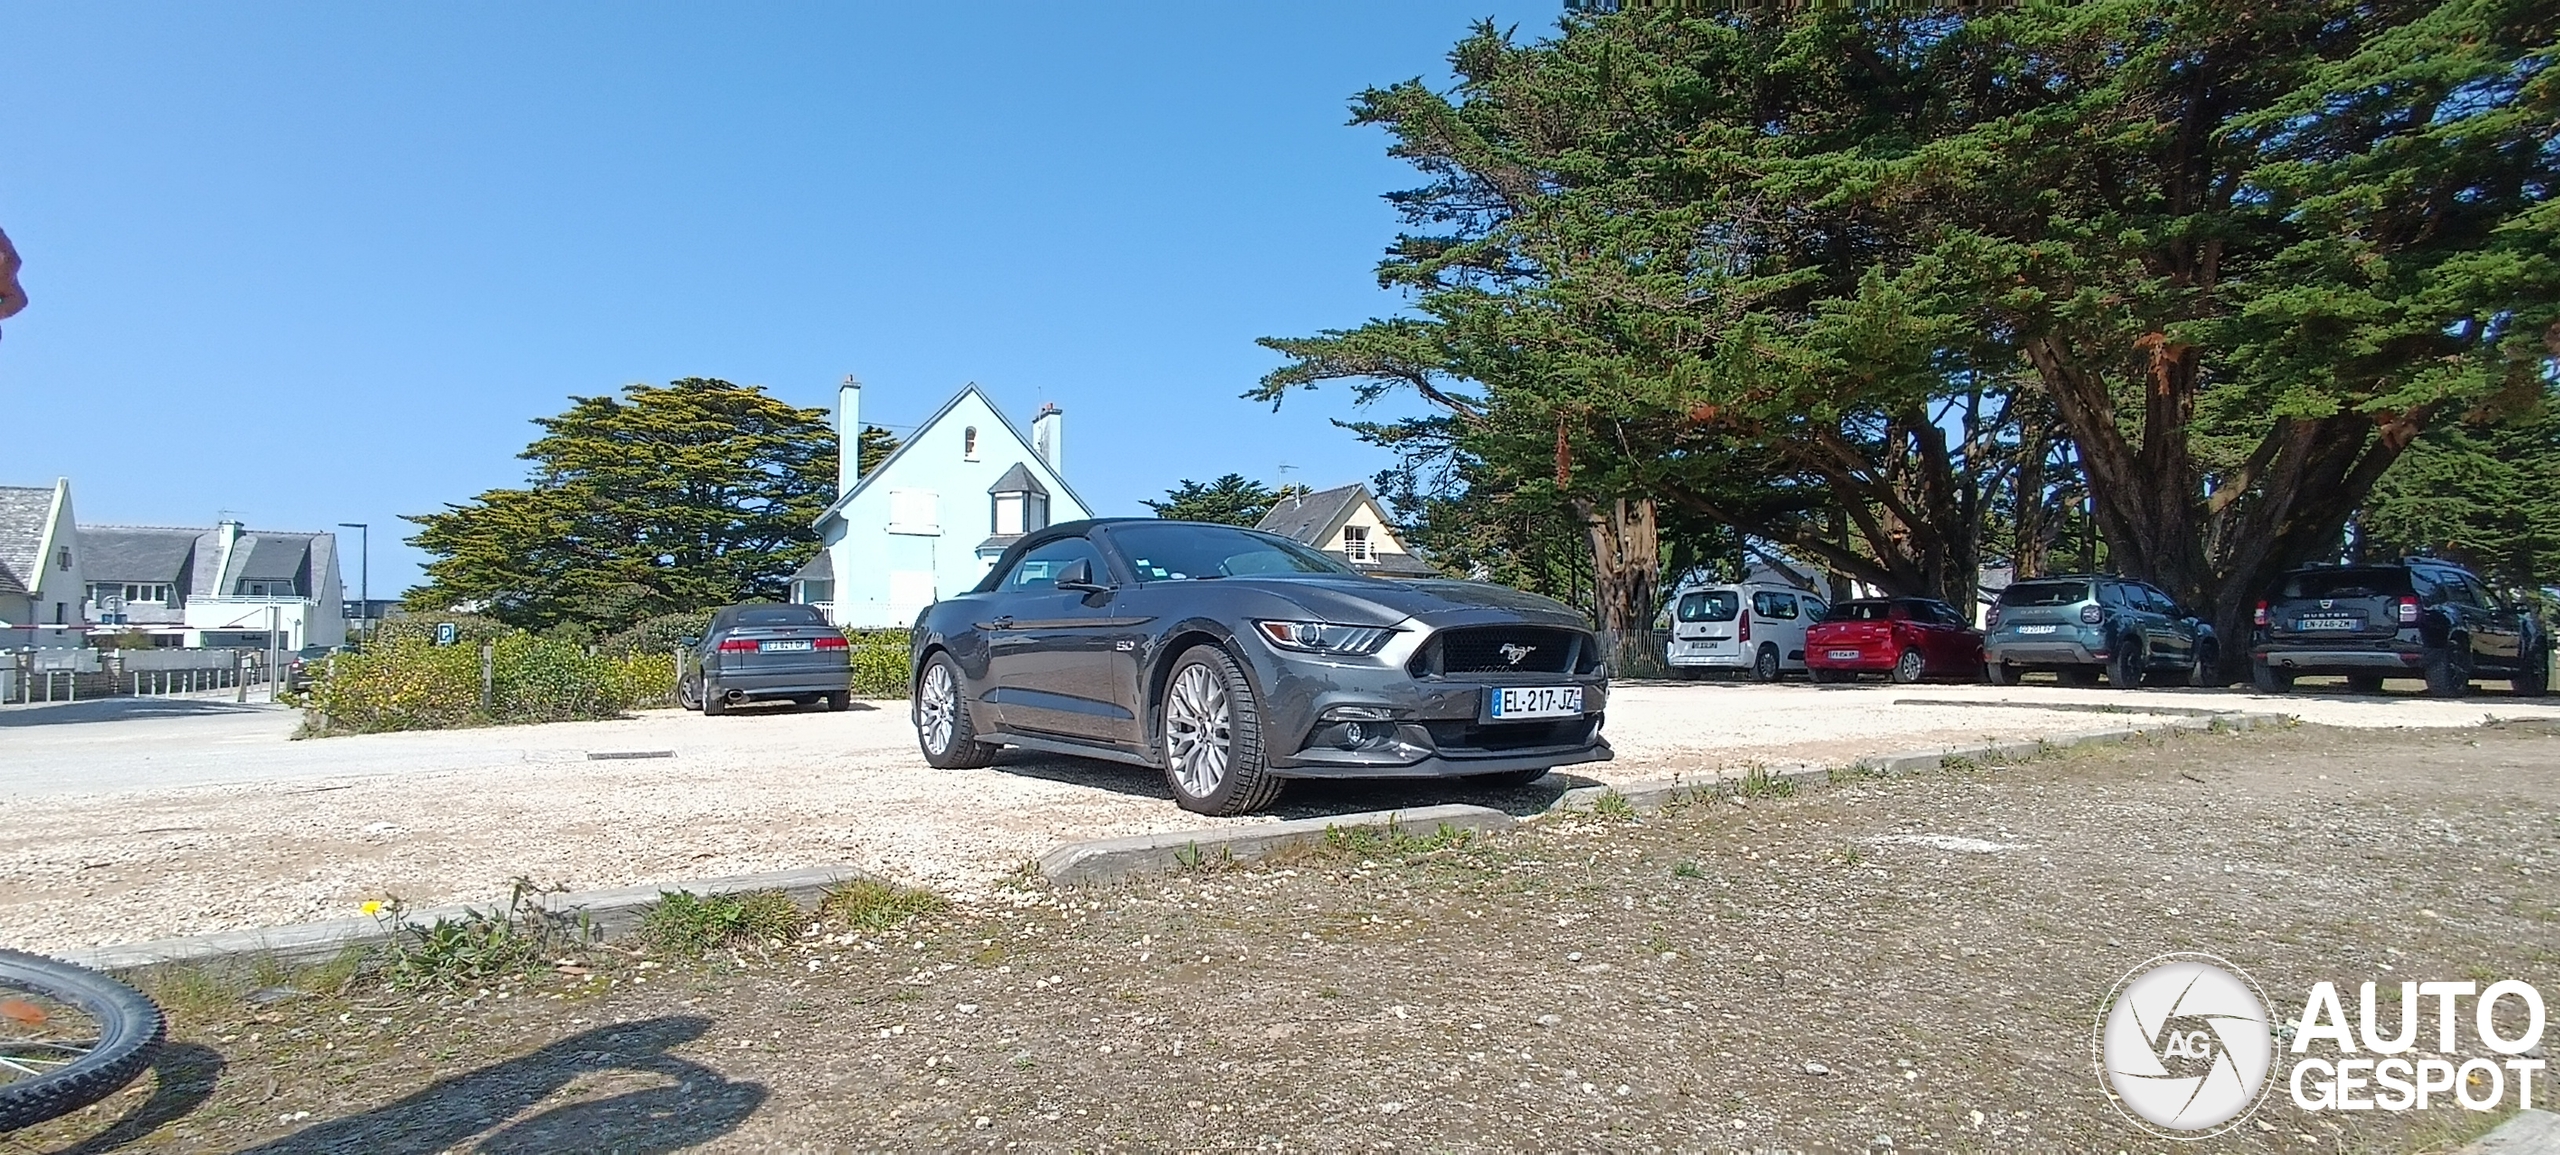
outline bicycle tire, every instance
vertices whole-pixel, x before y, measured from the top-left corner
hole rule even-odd
[[[97,1024],[99,1036],[93,1049],[57,1069],[0,1084],[0,1132],[11,1131],[64,1115],[102,1100],[133,1081],[152,1063],[166,1036],[166,1018],[158,1006],[131,986],[100,972],[51,958],[0,948],[0,989],[14,988],[42,994],[78,1009]]]

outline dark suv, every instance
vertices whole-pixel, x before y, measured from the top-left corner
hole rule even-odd
[[[2431,694],[2448,698],[2466,693],[2473,678],[2508,678],[2518,694],[2537,696],[2547,692],[2551,641],[2537,615],[2488,589],[2479,578],[2452,564],[2431,558],[2396,562],[2312,567],[2289,572],[2255,609],[2251,666],[2256,689],[2265,693],[2284,693],[2301,674],[2344,674],[2353,690],[2378,693],[2386,676],[2421,676]]]
[[[2065,685],[2093,685],[2102,673],[2111,686],[2129,689],[2145,680],[2194,685],[2214,684],[2218,652],[2213,628],[2156,587],[2130,579],[2100,575],[2059,575],[2018,581],[2003,589],[1986,616],[1985,658],[1987,675],[1993,684],[2013,684],[2024,671],[2050,668]]]

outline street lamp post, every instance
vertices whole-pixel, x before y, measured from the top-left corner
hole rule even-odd
[[[359,650],[368,640],[371,611],[369,593],[369,523],[337,523],[341,527],[358,529],[360,533],[360,608],[358,639]]]

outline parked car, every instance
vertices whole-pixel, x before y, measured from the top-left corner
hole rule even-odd
[[[1865,673],[1882,673],[1895,682],[1910,683],[1929,678],[1977,679],[1983,671],[1983,638],[1956,609],[1942,601],[1920,598],[1854,599],[1836,604],[1807,632],[1806,657],[1812,680],[1818,683],[1845,682]]]
[[[329,656],[340,651],[338,647],[314,645],[301,648],[285,663],[282,687],[285,691],[298,693],[305,689],[316,672],[325,668]]]
[[[2154,586],[2127,578],[2079,573],[2018,581],[2003,589],[1988,612],[1985,661],[1988,678],[1993,684],[2011,685],[2026,671],[2053,670],[2065,685],[2093,685],[2102,677],[2115,688],[2131,688],[2145,681],[2199,686],[2218,683],[2219,644],[2211,625]]]
[[[935,767],[987,766],[1001,745],[1091,757],[1160,769],[1178,806],[1207,814],[1239,814],[1269,806],[1290,778],[1444,777],[1496,784],[1526,783],[1559,766],[1610,758],[1601,730],[1609,685],[1602,650],[1580,612],[1544,597],[1473,581],[1378,579],[1287,538],[1226,525],[1153,519],[1066,522],[1015,541],[974,590],[928,606],[913,629],[913,715],[923,756]]]
[[[2253,611],[2252,680],[2261,693],[2284,693],[2303,674],[2344,674],[2355,691],[2378,692],[2387,676],[2422,677],[2430,694],[2449,697],[2465,694],[2476,678],[2506,678],[2518,694],[2538,696],[2548,692],[2552,638],[2537,614],[2499,593],[2461,567],[2436,559],[2409,559],[2399,562],[2311,567],[2289,572]]]
[[[1776,584],[1747,583],[1690,587],[1674,596],[1672,638],[1666,645],[1665,662],[1675,670],[1688,675],[1709,670],[1748,671],[1755,680],[1770,683],[1786,672],[1805,670],[1805,633],[1828,609],[1821,597],[1796,588]]]
[[[787,699],[803,705],[823,703],[828,710],[841,711],[850,708],[851,662],[847,640],[817,609],[806,605],[756,603],[728,606],[716,612],[702,637],[692,640],[692,667],[677,679],[680,704],[710,716],[723,715],[732,705]]]

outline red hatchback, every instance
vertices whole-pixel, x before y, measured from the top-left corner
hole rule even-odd
[[[1836,604],[1807,632],[1805,654],[1812,680],[1818,683],[1846,682],[1863,673],[1886,673],[1894,682],[1909,683],[1929,678],[1979,679],[1985,672],[1983,638],[1951,605],[1930,598],[1855,599]]]

